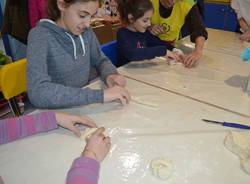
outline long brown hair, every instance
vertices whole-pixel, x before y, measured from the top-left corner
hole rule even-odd
[[[47,5],[46,9],[47,9],[48,18],[49,18],[54,21],[58,20],[59,19],[61,15],[61,11],[59,9],[57,4],[57,0],[47,0]],[[64,0],[65,3],[67,7],[75,3],[79,2],[83,2],[98,1],[100,2],[100,0]]]

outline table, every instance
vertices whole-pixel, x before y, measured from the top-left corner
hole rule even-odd
[[[208,35],[208,40],[207,40],[205,45],[205,49],[223,53],[230,55],[238,56],[241,54],[245,47],[250,47],[250,44],[245,42],[243,42],[240,40],[239,39],[240,34],[232,32],[219,30],[208,28],[207,27]],[[178,45],[181,49],[185,49],[185,47],[191,48],[189,47],[194,47],[194,44],[190,42],[190,40],[189,36],[181,40]]]
[[[234,33],[212,29],[208,29],[210,40],[207,41],[200,63],[196,68],[188,69],[181,65],[170,66],[164,61],[160,59],[154,59],[150,61],[133,62],[119,69],[119,72],[129,78],[169,91],[206,104],[245,116],[250,117],[250,99],[245,90],[249,76],[250,70],[250,63],[243,63],[238,55],[231,54],[232,51],[239,52],[239,46],[240,42]],[[216,44],[221,46],[224,44],[220,40],[225,40],[227,46],[236,47],[230,51],[230,54],[224,51],[226,50],[216,50]],[[186,37],[183,41],[182,39],[179,44],[186,43]]]
[[[174,162],[174,169],[172,177],[167,181],[174,184],[181,183],[193,184],[201,182],[219,184],[223,181],[223,183],[233,184],[239,182],[245,184],[249,183],[249,176],[244,173],[240,168],[238,158],[224,148],[223,144],[223,140],[229,129],[224,127],[205,123],[200,120],[203,118],[220,119],[241,122],[249,121],[250,120],[241,116],[205,105],[181,96],[173,94],[133,80],[128,79],[128,88],[134,98],[139,98],[158,105],[153,108],[132,102],[127,106],[122,108],[118,103],[102,104],[95,104],[87,106],[62,110],[64,111],[79,114],[86,114],[95,119],[98,125],[107,127],[112,140],[112,148],[106,160],[102,163],[102,167],[100,177],[100,183],[129,183],[143,183],[147,184],[164,182],[152,176],[149,165],[151,160],[156,157],[167,156]],[[77,138],[67,131],[62,129],[59,129],[54,131],[37,135],[24,139],[0,146],[0,173],[7,184],[23,183],[28,184],[58,184],[64,183],[65,177],[73,159],[80,154],[85,142]],[[93,87],[98,88],[97,82]]]
[[[249,184],[250,176],[244,173],[240,167],[239,159],[223,146],[223,141],[229,130],[236,130],[221,126],[209,124],[201,121],[203,118],[249,124],[249,97],[244,96],[241,87],[243,79],[239,78],[248,74],[248,65],[242,66],[237,58],[223,53],[206,50],[201,64],[196,69],[186,69],[179,65],[172,67],[161,61],[139,63],[126,66],[118,69],[125,74],[129,74],[127,81],[127,87],[133,99],[130,104],[124,107],[117,103],[97,104],[60,110],[64,112],[87,115],[94,119],[99,126],[106,126],[108,134],[112,137],[112,149],[102,164],[99,183],[118,184],[157,184],[165,183],[178,184],[182,183],[189,184],[219,184],[223,183],[232,184]],[[65,183],[66,174],[74,158],[78,157],[86,143],[66,130],[60,128],[50,132],[36,135],[14,142],[0,146],[0,174],[7,184],[52,184],[60,184]],[[167,181],[162,181],[151,175],[150,162],[153,158],[166,156],[173,161],[173,173]],[[213,101],[202,101],[190,96],[193,88],[199,91],[194,94],[200,97],[204,91],[208,96],[215,95]],[[236,99],[223,100],[223,96],[233,96],[233,94],[241,94]],[[98,81],[90,85],[91,88],[98,89],[103,85]],[[227,104],[232,110],[214,105],[217,99],[222,105]],[[199,89],[206,84],[207,91]],[[218,62],[216,62],[221,56],[225,57]],[[234,75],[239,80],[231,79]],[[147,102],[144,105],[137,102]],[[233,66],[233,62],[238,63]],[[234,108],[238,106],[239,110]]]

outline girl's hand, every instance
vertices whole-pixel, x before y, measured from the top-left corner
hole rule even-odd
[[[247,42],[250,42],[250,31],[249,31],[247,32],[246,32],[240,36],[240,39]]]
[[[177,52],[172,51],[168,50],[167,51],[166,57],[170,59],[175,60],[177,62],[182,62],[183,60],[183,55],[182,55]]]
[[[127,90],[119,86],[113,86],[115,87],[108,88],[104,90],[104,102],[110,102],[115,100],[119,100],[120,101],[122,105],[124,105],[128,104],[130,100],[130,96]]]
[[[110,137],[104,137],[106,136],[102,133],[106,130],[102,127],[100,128],[98,128],[87,141],[87,143],[83,152],[82,155],[83,156],[89,157],[96,160],[100,162],[104,160],[110,149],[111,145],[111,141]]]
[[[86,125],[90,127],[97,127],[97,126],[94,121],[90,118],[86,116],[71,115],[66,113],[58,112],[56,112],[55,115],[56,120],[58,125],[64,128],[71,130],[75,135],[79,137],[81,136],[79,128],[78,130],[74,125],[78,123],[84,125]]]
[[[156,36],[157,36],[164,33],[164,30],[162,26],[158,25],[152,25],[149,29],[149,30],[151,33],[152,34]]]
[[[194,67],[199,63],[199,60],[202,56],[202,51],[200,50],[196,50],[192,51],[189,55],[188,53],[185,57],[184,55],[184,59],[183,64],[187,67],[189,68]]]
[[[112,87],[116,86],[116,85],[121,87],[125,87],[126,85],[126,81],[124,77],[122,75],[118,74],[112,74],[108,76],[106,80],[107,85],[109,88]]]

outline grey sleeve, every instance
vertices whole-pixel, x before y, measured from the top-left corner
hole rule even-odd
[[[32,104],[39,108],[58,108],[74,106],[83,105],[100,102],[103,102],[103,90],[94,90],[87,88],[82,89],[80,88],[69,87],[59,84],[52,82],[51,78],[48,73],[48,67],[47,63],[48,61],[47,57],[48,53],[48,42],[49,36],[45,33],[41,31],[32,30],[29,35],[28,39],[27,58],[28,62],[27,67],[27,75],[28,95],[30,100]]]
[[[106,81],[106,77],[111,74],[118,74],[116,67],[112,64],[112,63],[105,55],[102,51],[100,47],[99,41],[97,39],[95,34],[91,28],[89,30],[89,37],[90,43],[91,61],[91,65],[95,67],[101,78],[105,83]]]

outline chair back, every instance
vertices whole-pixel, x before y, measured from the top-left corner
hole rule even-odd
[[[117,65],[117,41],[115,40],[110,42],[109,42],[105,44],[101,45],[101,48],[103,52],[112,62],[116,67]]]
[[[3,94],[4,98],[8,100],[26,91],[27,91],[26,74],[26,65],[27,61],[26,59],[22,59],[12,63],[4,65],[0,70],[0,88]]]

